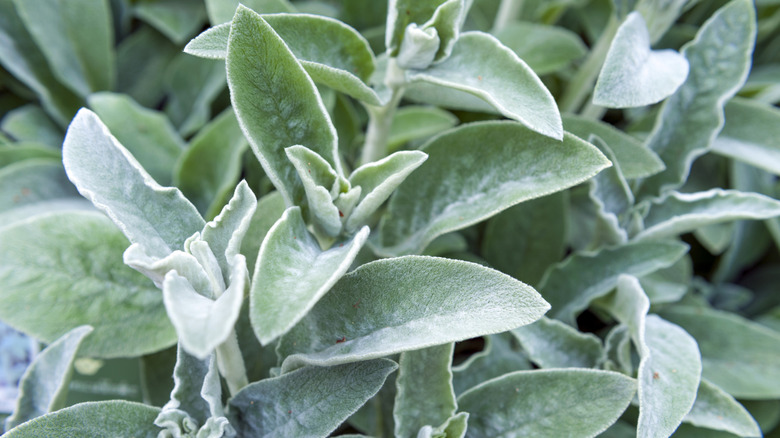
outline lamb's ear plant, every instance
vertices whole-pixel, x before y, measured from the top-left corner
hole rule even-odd
[[[358,1],[289,2],[285,0],[163,2],[0,0],[0,104],[6,113],[0,122],[0,321],[46,345],[18,379],[18,396],[2,437],[139,436],[177,437],[332,436],[418,437],[571,436],[774,436],[780,429],[780,302],[775,291],[780,243],[777,132],[780,120],[776,49],[780,36],[780,9],[771,2],[622,1],[394,0],[369,7]],[[142,397],[103,397],[80,403],[69,396],[76,376],[120,358],[139,363]],[[0,364],[15,353],[0,343]]]

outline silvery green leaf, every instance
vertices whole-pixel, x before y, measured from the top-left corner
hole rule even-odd
[[[603,228],[607,230],[607,238],[602,242],[596,242],[611,245],[624,243],[628,239],[628,235],[622,226],[622,218],[634,204],[635,199],[612,150],[599,138],[592,135],[588,140],[600,149],[609,160],[613,162],[613,166],[601,172],[588,181],[589,186],[588,195],[595,208],[596,212],[594,219],[600,221]]]
[[[63,132],[46,113],[42,108],[34,104],[29,104],[7,112],[2,118],[0,125],[0,130],[14,138],[18,142],[34,142],[44,144],[51,147],[60,148],[62,144],[63,136]]]
[[[230,412],[242,420],[236,422],[239,436],[326,436],[353,413],[380,389],[388,375],[398,367],[395,363],[385,358],[369,361],[326,367],[307,367],[278,377],[267,379],[248,385],[229,401]]]
[[[38,204],[43,201],[66,199],[77,199],[78,195],[72,184],[68,180],[59,161],[49,158],[36,158],[21,161],[4,167],[0,169],[0,212],[8,211],[19,207]]]
[[[407,256],[368,263],[343,277],[281,341],[277,350],[281,357],[286,357],[282,367],[283,373],[307,364],[328,365],[368,359],[503,331],[527,324],[540,318],[548,308],[546,302],[530,287],[496,271],[472,263],[454,260],[419,256]],[[475,289],[471,287],[475,282],[483,286]],[[386,290],[396,291],[391,295],[387,295]]]
[[[306,196],[308,211],[313,217],[313,224],[330,236],[335,237],[340,234],[342,227],[341,217],[346,213],[340,211],[334,203],[335,199],[342,191],[342,180],[339,175],[326,160],[313,151],[303,146],[298,145],[286,148],[285,153],[297,172],[304,189]]]
[[[404,438],[415,438],[423,426],[435,427],[444,423],[455,414],[457,407],[452,381],[452,373],[451,366],[454,347],[453,342],[442,345],[404,352],[400,355],[399,369],[396,381],[397,393],[394,405],[394,411],[395,437]]]
[[[465,362],[453,367],[453,384],[455,391],[458,395],[475,386],[490,379],[515,371],[532,369],[532,365],[526,357],[516,339],[511,333],[500,333],[494,335],[490,335],[483,338],[485,343],[483,350],[473,354]]]
[[[460,29],[464,17],[468,10],[466,4],[469,2],[462,0],[446,0],[437,7],[430,20],[423,24],[423,27],[428,28],[435,29],[437,36],[440,41],[439,48],[435,54],[434,61],[439,62],[447,58],[451,53],[453,47],[459,37]]]
[[[133,5],[133,12],[136,17],[152,26],[178,45],[182,44],[203,26],[206,19],[206,10],[203,3],[186,0],[159,0],[151,2],[138,2]]]
[[[174,250],[182,248],[185,239],[203,228],[205,222],[192,204],[175,188],[159,186],[137,161],[112,135],[96,115],[87,109],[81,109],[70,126],[63,146],[63,162],[68,176],[81,194],[106,213],[122,230],[131,242],[141,244],[150,256],[165,257]]]
[[[247,266],[253,271],[249,274],[253,274],[255,267],[259,250],[268,232],[285,211],[285,205],[284,200],[279,192],[275,191],[266,195],[259,199],[256,209],[241,245],[241,253],[245,255],[247,259]]]
[[[483,236],[481,254],[493,267],[531,285],[537,285],[547,267],[561,260],[564,254],[567,232],[566,228],[567,206],[565,192],[560,192],[520,203],[494,216],[488,220]]]
[[[608,147],[612,150],[625,178],[632,179],[650,176],[663,170],[665,166],[659,157],[653,152],[645,147],[636,139],[606,123],[571,114],[562,114],[564,130],[584,139],[588,139],[591,135],[595,135],[606,143]]]
[[[208,219],[215,217],[228,200],[234,185],[241,173],[242,158],[248,146],[232,109],[227,109],[200,130],[174,166],[173,177],[174,185],[181,189],[183,193],[198,209],[201,214]]]
[[[621,108],[645,106],[659,102],[674,93],[684,83],[689,71],[688,61],[680,54],[672,50],[651,50],[649,33],[641,14],[637,12],[631,12],[619,27],[608,51],[594,90],[593,100],[594,104],[611,108]]]
[[[204,58],[213,59],[225,59],[227,56],[227,47],[231,24],[228,19],[228,22],[214,26],[204,31],[188,42],[183,51],[188,54]]]
[[[352,172],[349,179],[352,186],[361,188],[359,201],[345,223],[345,229],[348,233],[352,233],[367,222],[371,216],[406,178],[410,174],[422,164],[428,157],[426,153],[419,151],[399,151],[378,161],[365,164]]]
[[[164,82],[166,97],[164,110],[181,135],[187,137],[196,132],[211,119],[211,106],[215,99],[224,91],[226,83],[226,73],[225,66],[222,61],[197,58],[184,53],[180,53],[170,61],[165,71]]]
[[[418,438],[464,438],[467,431],[467,424],[469,413],[464,412],[449,417],[446,422],[440,426],[435,428],[428,425],[420,429],[416,436]]]
[[[81,403],[43,416],[22,424],[3,435],[4,438],[48,437],[55,438],[71,438],[75,436],[94,437],[106,437],[125,436],[129,431],[133,431],[133,436],[137,438],[156,438],[160,429],[152,423],[160,411],[159,408],[139,403],[120,400]]]
[[[82,347],[84,355],[109,358],[141,355],[162,349],[173,344],[177,337],[164,312],[160,292],[144,277],[121,263],[122,252],[128,245],[126,238],[107,218],[98,212],[80,211],[62,211],[36,216],[0,229],[0,282],[4,285],[0,300],[0,319],[44,342],[51,342],[76,326],[88,324],[96,329]],[[57,312],[51,312],[51,302],[57,302]],[[47,315],[42,321],[39,315]]]
[[[162,289],[164,278],[169,271],[174,270],[189,281],[196,291],[211,291],[211,285],[208,274],[195,256],[182,250],[176,250],[162,258],[149,256],[142,245],[136,243],[129,246],[122,255],[125,264],[141,273],[154,282],[157,287]]]
[[[528,358],[542,368],[596,368],[604,354],[601,340],[593,334],[587,333],[582,333],[568,325],[556,320],[544,317],[531,324],[510,331],[515,337],[528,355]]]
[[[139,162],[148,173],[159,183],[164,186],[169,186],[172,182],[171,171],[186,145],[164,113],[142,107],[128,96],[106,92],[91,94],[87,100],[90,107],[116,138]]]
[[[238,318],[246,286],[248,275],[244,256],[239,254],[228,260],[231,265],[230,279],[226,281],[229,285],[222,295],[213,300],[200,294],[187,279],[174,271],[169,271],[165,276],[163,283],[163,299],[167,313],[178,334],[183,349],[202,360],[229,337]]]
[[[693,160],[707,150],[723,125],[723,107],[726,101],[736,93],[745,81],[750,68],[756,30],[754,6],[750,0],[733,0],[714,14],[700,29],[695,39],[684,46],[681,52],[686,58],[690,66],[688,77],[681,87],[664,103],[653,130],[646,144],[661,157],[666,166],[666,170],[645,180],[640,191],[646,195],[653,196],[680,185],[686,180]]]
[[[639,279],[643,289],[652,304],[659,304],[670,303],[678,301],[687,293],[693,273],[692,261],[690,255],[686,255],[677,262],[668,268],[665,268],[644,276]]]
[[[108,1],[76,0],[63,3],[55,0],[14,0],[14,4],[23,22],[48,62],[52,67],[52,73],[64,84],[80,96],[84,97],[95,91],[112,89],[115,79],[115,54],[113,48],[113,25]]]
[[[628,327],[624,324],[617,324],[607,334],[604,343],[605,354],[603,367],[607,370],[617,371],[627,375],[634,375],[635,369],[634,362],[632,358],[631,339]]]
[[[726,222],[697,227],[693,232],[697,240],[713,255],[719,255],[723,253],[733,241],[736,223],[732,222]]]
[[[607,371],[579,369],[554,369],[515,372],[485,382],[459,396],[458,403],[461,410],[469,412],[468,427],[468,436],[477,438],[484,437],[567,436],[594,437],[615,422],[628,406],[636,391],[636,381],[621,374]],[[550,394],[558,395],[551,398]]]
[[[408,24],[415,23],[419,26],[429,22],[438,8],[443,4],[447,3],[452,0],[392,0],[389,4],[386,24],[385,45],[391,57],[397,56],[404,38]]]
[[[468,32],[462,34],[455,44],[451,54],[447,59],[424,70],[407,72],[407,80],[411,82],[421,81],[462,91],[473,95],[485,101],[506,117],[516,120],[533,130],[551,138],[563,140],[563,132],[560,115],[553,97],[535,73],[513,52],[504,46],[493,36],[479,32]]]
[[[304,192],[294,167],[287,158],[284,148],[294,145],[303,145],[316,152],[333,166],[337,173],[341,174],[335,130],[314,84],[282,40],[262,17],[240,5],[232,22],[228,47],[227,68],[233,106],[241,127],[268,176],[284,197],[288,206],[297,204]],[[285,71],[285,81],[277,81],[278,71]],[[257,62],[260,58],[267,62]],[[272,59],[266,57],[273,53]]]
[[[738,401],[714,384],[703,378],[698,389],[694,405],[683,421],[699,427],[729,432],[739,436],[762,436],[761,430],[756,421],[751,415]]]
[[[0,61],[4,68],[36,93],[39,97],[43,106],[60,126],[65,127],[79,108],[83,103],[81,98],[62,84],[58,80],[52,73],[46,59],[25,27],[15,8],[13,0],[1,0],[0,5],[0,36],[9,43],[0,45]]]
[[[512,21],[498,31],[495,35],[502,43],[512,50],[538,75],[543,75],[561,70],[587,53],[587,48],[577,34],[562,27],[545,25],[537,23]]]
[[[80,197],[74,198],[62,198],[33,203],[22,206],[0,213],[0,229],[11,225],[18,221],[24,221],[38,215],[66,211],[86,211],[95,212],[94,206],[88,201]]]
[[[140,104],[146,107],[154,107],[162,100],[164,93],[164,81],[160,81],[160,77],[163,77],[168,66],[180,51],[179,47],[155,30],[148,26],[141,26],[123,39],[117,46],[117,80],[116,91],[129,95]]]
[[[12,164],[32,159],[49,159],[53,162],[61,163],[61,155],[60,151],[44,144],[28,142],[17,142],[12,146],[4,147],[0,147],[0,169]]]
[[[393,151],[398,149],[406,143],[413,140],[424,139],[453,127],[458,123],[458,119],[451,113],[438,107],[426,106],[407,105],[400,108],[394,113],[388,136],[388,150]]]
[[[641,14],[648,23],[647,27],[650,35],[650,42],[654,43],[658,41],[674,23],[679,16],[683,13],[685,8],[694,3],[690,0],[639,0],[635,5],[635,10],[641,13]]]
[[[705,192],[691,193],[680,193],[673,191],[662,197],[653,201],[644,219],[644,229],[635,236],[634,240],[675,236],[695,229],[702,226],[741,219],[766,219],[780,215],[780,202],[772,198],[755,193],[749,193],[732,190],[713,189]]]
[[[718,154],[741,161],[775,174],[780,174],[780,149],[777,144],[776,140],[780,134],[780,111],[775,107],[751,100],[734,98],[725,107],[725,124],[722,131],[712,144],[713,151]]]
[[[420,27],[415,23],[411,23],[407,25],[401,45],[398,52],[397,61],[398,66],[403,69],[425,69],[431,65],[438,50],[440,45],[440,40],[435,28],[431,27]]]
[[[577,253],[547,270],[539,288],[543,297],[550,302],[552,308],[549,316],[573,325],[577,314],[588,307],[591,301],[605,295],[615,287],[620,274],[627,274],[641,276],[672,265],[687,252],[688,246],[679,242],[638,242],[601,250],[595,253]]]
[[[71,330],[45,348],[34,360],[27,369],[19,385],[20,391],[13,414],[5,420],[5,429],[9,430],[18,425],[37,417],[57,410],[65,406],[68,386],[72,372],[72,366],[80,346],[85,337],[94,330],[89,326],[80,326]]]
[[[364,227],[350,240],[336,245],[325,251],[321,250],[317,241],[308,231],[299,208],[291,206],[269,231],[260,249],[250,291],[250,317],[258,339],[265,345],[291,329],[297,322],[301,320],[347,271],[368,237],[368,228]]]
[[[387,378],[379,391],[353,414],[348,420],[348,423],[359,431],[367,435],[375,437],[394,437],[394,431],[393,407],[396,394],[396,374],[391,374]],[[391,356],[397,360],[398,356]]]
[[[428,160],[402,183],[393,195],[380,227],[381,252],[394,255],[419,252],[437,236],[481,221],[517,203],[549,194],[564,189],[588,179],[609,165],[609,161],[593,146],[569,134],[562,143],[541,135],[513,122],[483,122],[459,126],[432,139],[422,150],[429,155]],[[474,144],[482,144],[481,148],[473,148]]]
[[[245,0],[241,1],[237,0],[205,0],[205,2],[210,22],[214,26],[231,21],[239,4],[240,3],[257,12],[265,14],[288,13],[296,12],[296,9],[286,0]]]
[[[743,318],[735,314],[702,308],[676,306],[661,313],[664,318],[679,325],[695,338],[701,351],[703,369],[702,376],[735,397],[748,400],[777,398],[780,393],[780,336],[777,332]]]

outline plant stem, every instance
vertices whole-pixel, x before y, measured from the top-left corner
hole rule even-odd
[[[516,19],[519,15],[523,8],[524,0],[502,0],[495,18],[493,26],[490,32],[494,35],[505,28],[507,24]]]
[[[402,97],[404,92],[405,76],[404,70],[397,66],[394,58],[390,58],[388,62],[385,81],[387,85],[392,91],[391,97],[385,105],[381,106],[366,106],[369,117],[369,121],[364,145],[360,161],[364,164],[376,161],[387,156],[387,142],[394,114]]]
[[[235,395],[238,391],[248,384],[248,380],[242,355],[239,347],[235,330],[233,330],[227,340],[218,346],[216,350],[217,358],[217,364],[220,374],[226,379],[231,396]]]
[[[617,18],[613,14],[610,18],[606,28],[602,33],[583,64],[572,79],[560,102],[560,110],[563,112],[576,112],[581,106],[583,102],[591,93],[605,59],[610,46],[619,26]]]

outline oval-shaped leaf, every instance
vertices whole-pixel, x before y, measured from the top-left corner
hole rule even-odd
[[[563,139],[563,130],[559,111],[553,97],[535,73],[513,52],[504,46],[493,36],[479,32],[468,32],[462,34],[454,46],[451,54],[447,59],[424,70],[412,70],[407,73],[407,79],[412,82],[421,81],[462,91],[474,95],[490,104],[504,116],[518,121],[531,129],[549,137],[559,140]]]
[[[392,197],[386,214],[380,226],[381,252],[392,255],[418,253],[437,236],[481,221],[517,203],[549,194],[579,183],[591,177],[611,163],[592,145],[568,134],[562,143],[541,135],[513,122],[480,122],[461,126],[438,136],[421,149],[430,157],[401,184]]]
[[[126,238],[105,216],[96,212],[62,212],[38,216],[3,228],[0,232],[0,283],[4,285],[0,298],[0,319],[45,342],[51,342],[72,328],[84,324],[92,325],[95,330],[82,347],[84,355],[103,357],[135,356],[160,350],[175,343],[176,335],[164,311],[161,294],[150,281],[122,263],[122,253],[128,245]],[[56,311],[52,311],[52,303],[56,303]]]
[[[129,432],[136,438],[156,438],[161,429],[153,424],[156,417],[160,412],[159,408],[139,403],[119,400],[81,403],[46,415],[25,423],[7,432],[3,437],[8,438],[44,437],[59,438],[85,437],[104,438],[112,438],[120,436],[126,436]]]
[[[584,56],[587,52],[587,48],[577,34],[562,27],[545,25],[537,23],[513,21],[500,29],[495,35],[501,42],[511,49],[538,75],[548,74],[562,69],[574,61]]]
[[[720,388],[703,378],[698,389],[695,403],[683,421],[701,427],[729,432],[739,436],[761,436],[762,432],[757,422],[745,408],[736,400]]]
[[[406,143],[412,140],[427,138],[434,135],[451,128],[458,124],[458,118],[451,113],[437,107],[408,105],[400,108],[394,113],[388,136],[388,151],[394,151],[398,149]]]
[[[268,176],[285,198],[288,206],[295,205],[302,201],[303,189],[294,166],[287,159],[284,148],[295,145],[303,145],[316,152],[326,160],[341,174],[340,160],[337,156],[337,145],[336,132],[313,82],[280,37],[262,17],[243,6],[239,6],[231,26],[226,63],[232,103],[241,127]],[[278,75],[284,75],[283,81]]]
[[[268,233],[260,249],[250,291],[250,317],[257,337],[264,346],[291,329],[331,288],[347,271],[368,237],[368,228],[365,227],[347,242],[337,244],[328,250],[322,251],[317,241],[308,231],[299,208],[294,207],[287,210]]]
[[[370,361],[326,367],[308,367],[274,378],[267,379],[248,385],[229,401],[231,412],[235,412],[238,436],[327,436],[378,391],[389,374],[398,367],[395,363],[384,358]]]
[[[636,391],[636,381],[621,374],[607,371],[576,369],[550,370],[518,371],[487,381],[467,391],[458,398],[459,409],[469,413],[468,432],[470,437],[480,438],[497,437],[565,436],[594,437],[614,423],[628,406]]]
[[[548,306],[532,288],[499,272],[468,262],[430,257],[408,256],[399,258],[381,260],[364,265],[342,278],[290,332],[283,337],[277,350],[282,357],[286,357],[282,367],[285,372],[307,364],[328,365],[380,357],[387,355],[504,331],[535,321],[547,311]]]
[[[570,326],[559,321],[543,317],[541,319],[531,324],[512,330],[512,335],[516,338],[531,360],[542,368],[595,368],[601,360],[604,353],[601,340],[591,333],[582,333]]]
[[[140,243],[149,256],[164,257],[173,251],[182,248],[186,239],[203,228],[205,222],[196,209],[177,188],[163,187],[156,183],[137,161],[111,134],[95,113],[83,108],[70,125],[63,147],[63,162],[69,178],[82,194],[97,207],[105,212],[122,230],[132,243]]]

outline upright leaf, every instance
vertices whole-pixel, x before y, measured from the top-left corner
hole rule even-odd
[[[385,45],[390,56],[397,56],[406,33],[406,29],[410,23],[414,23],[422,25],[430,20],[439,6],[447,2],[447,0],[394,0],[389,3],[388,9],[385,39]]]
[[[676,188],[687,179],[692,161],[707,150],[723,125],[723,105],[743,84],[750,68],[756,30],[754,6],[750,0],[733,0],[713,15],[700,29],[695,39],[681,50],[690,65],[688,77],[681,87],[667,100],[662,108],[650,137],[647,141],[649,148],[659,154],[666,166],[666,170],[645,180],[641,190],[643,194],[651,196],[656,195],[670,188]]]
[[[239,436],[326,436],[353,413],[380,389],[388,375],[398,367],[395,363],[386,359],[378,359],[370,361],[326,367],[308,367],[274,378],[267,379],[248,385],[229,401],[231,411],[235,417]]]
[[[590,437],[596,436],[616,421],[629,404],[636,390],[636,381],[621,374],[606,371],[577,369],[518,371],[487,381],[467,391],[458,398],[460,409],[469,413],[468,436],[477,438],[502,436],[513,437],[536,436],[567,436]]]
[[[224,63],[220,61],[200,59],[180,52],[175,58],[171,59],[165,73],[163,86],[167,96],[165,102],[164,110],[182,136],[189,136],[195,133],[211,119],[211,107],[217,97],[223,93],[226,83],[226,72]]]
[[[253,273],[256,265],[257,255],[266,235],[272,227],[285,211],[285,203],[280,193],[275,191],[266,195],[259,199],[256,209],[241,245],[241,253],[247,256],[247,266]]]
[[[227,64],[228,78],[233,106],[240,125],[268,176],[284,197],[288,205],[295,205],[302,201],[303,190],[294,167],[287,158],[283,148],[295,145],[306,146],[324,158],[341,174],[340,161],[336,155],[337,143],[335,130],[314,84],[282,40],[261,16],[240,5],[233,20],[228,46]],[[284,81],[277,77],[284,73]]]
[[[367,263],[342,278],[333,288],[281,341],[277,351],[284,358],[283,371],[294,369],[306,364],[328,365],[368,359],[503,331],[536,321],[547,309],[547,305],[532,288],[496,271],[469,262],[429,257],[410,256]],[[471,284],[480,284],[481,288],[472,288]]]
[[[516,123],[508,122],[483,122],[463,125],[436,137],[421,149],[430,156],[428,160],[402,183],[393,196],[380,226],[381,252],[394,255],[419,252],[437,236],[481,221],[517,203],[549,194],[582,182],[609,165],[609,161],[593,146],[568,134],[562,143],[536,133]],[[482,144],[482,148],[475,148],[474,144]]]
[[[84,196],[105,212],[122,230],[132,243],[140,243],[150,256],[165,257],[174,250],[182,248],[185,240],[204,226],[205,222],[195,208],[178,189],[162,187],[146,172],[138,162],[112,135],[96,115],[87,109],[81,109],[70,126],[63,146],[63,162],[69,178]]]

